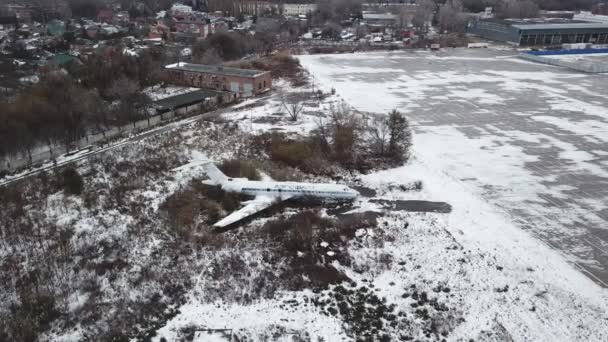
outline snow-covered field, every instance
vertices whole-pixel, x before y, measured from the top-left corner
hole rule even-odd
[[[486,140],[468,138],[454,127],[425,127],[421,113],[414,121],[418,132],[415,139],[416,157],[403,167],[362,176],[356,182],[375,191],[374,199],[447,201],[454,209],[450,214],[429,213],[385,212],[379,223],[380,230],[371,229],[362,231],[348,249],[353,258],[352,265],[333,264],[359,284],[366,284],[402,312],[420,323],[420,312],[411,296],[423,292],[448,308],[449,315],[432,318],[439,330],[447,329],[446,340],[515,341],[601,341],[608,338],[606,327],[608,296],[607,291],[568,263],[563,254],[521,229],[521,222],[494,201],[487,202],[486,193],[475,187],[470,180],[455,177],[449,165],[455,158],[445,154],[453,152],[463,159],[468,154],[481,158],[494,155],[491,151],[484,153]],[[362,111],[383,112],[396,108],[412,113],[436,87],[455,82],[495,82],[499,79],[526,87],[525,79],[552,82],[549,72],[533,75],[521,73],[510,74],[512,81],[500,73],[485,75],[466,75],[456,72],[434,75],[429,71],[422,77],[406,76],[398,67],[421,57],[423,65],[443,61],[436,56],[400,56],[381,54],[364,55],[304,56],[300,57],[326,92],[334,86],[338,94],[318,106],[323,110],[343,100]],[[213,305],[197,299],[195,290],[179,314],[158,332],[158,336],[175,337],[180,328],[194,325],[249,331],[252,336],[262,336],[278,326],[289,332],[315,340],[322,338],[327,341],[352,340],[346,332],[349,322],[329,316],[308,301],[318,295],[308,292],[283,292],[272,299],[262,300],[252,305],[218,302]],[[529,200],[527,196],[542,188],[527,174],[517,174],[526,157],[519,148],[507,145],[509,139],[503,139],[504,148],[492,159],[479,161],[466,166],[471,170],[478,168],[476,178],[481,182],[500,180],[505,188],[516,182],[531,189],[519,194],[511,190],[513,203]],[[282,119],[267,121],[274,115],[283,111],[276,93],[260,105],[254,106],[255,99],[243,105],[243,109],[225,117],[238,121],[241,129],[259,132],[275,130],[297,133],[307,133],[319,119],[312,115],[303,115],[296,124]],[[512,99],[475,86],[473,90],[465,85],[454,85],[450,91],[432,95],[435,102],[476,100],[483,105],[499,105]],[[402,328],[404,335],[387,328],[390,338],[426,338],[425,324],[413,324],[413,330]],[[417,192],[399,190],[396,185],[421,180],[425,187]],[[370,199],[363,198],[354,211],[380,210]],[[477,62],[496,61],[491,57],[463,57],[446,57],[448,62],[466,60]],[[505,56],[505,63],[527,64]],[[370,235],[384,242],[380,245],[368,241]],[[598,134],[597,122],[586,122]],[[354,60],[372,64],[359,68]],[[285,92],[294,89],[278,84]],[[430,339],[441,339],[443,335],[431,335]],[[388,60],[389,67],[377,62]],[[563,157],[576,158],[576,152]],[[442,312],[432,308],[433,315]],[[577,75],[561,75],[567,79]]]
[[[608,127],[607,76],[578,74],[562,69],[522,62],[508,52],[456,50],[436,53],[416,52],[379,53],[298,57],[324,88],[334,87],[346,102],[363,111],[385,113],[394,108],[405,112],[412,121],[416,131],[414,142],[415,160],[403,168],[365,177],[369,181],[411,178],[422,179],[426,187],[423,195],[452,204],[454,211],[437,219],[456,242],[493,265],[504,265],[498,273],[478,264],[466,270],[466,276],[454,282],[463,285],[463,305],[467,323],[462,326],[463,337],[472,335],[470,330],[499,322],[515,340],[606,340],[607,291],[598,284],[607,281],[606,199],[608,176],[606,134]],[[452,278],[445,259],[436,256],[430,263],[441,269],[429,272],[427,276]],[[421,240],[422,245],[401,244],[399,254],[410,253],[418,247],[431,254],[439,239],[433,242]],[[501,281],[517,284],[507,298],[481,289],[496,288]],[[536,305],[547,287],[557,296],[543,302],[545,306],[540,314]],[[582,329],[592,335],[570,333],[596,319],[599,325]],[[413,215],[427,224],[429,219]],[[386,277],[400,277],[390,271]],[[519,301],[525,298],[531,301],[527,305]]]
[[[598,282],[608,283],[608,211],[605,207],[608,196],[608,161],[606,156],[608,123],[608,75],[588,75],[559,68],[520,61],[508,51],[453,49],[436,53],[418,52],[379,53],[325,56],[300,56],[301,61],[325,87],[336,87],[345,100],[359,110],[385,113],[394,108],[406,113],[416,128],[415,145],[416,154],[422,162],[454,179],[482,198],[504,210],[509,220],[562,252],[568,260],[579,266]]]
[[[602,89],[583,83],[596,81],[550,67],[535,73],[536,66],[503,53],[502,58],[473,55],[390,54],[386,53],[300,57],[327,94],[333,86],[337,93],[321,100],[307,99],[298,121],[290,121],[280,98],[287,93],[310,91],[278,81],[274,93],[241,103],[214,123],[195,121],[128,143],[77,165],[86,185],[82,196],[69,196],[55,184],[54,175],[41,175],[22,187],[28,210],[18,211],[20,200],[2,210],[1,222],[12,242],[0,245],[0,259],[15,260],[10,269],[53,269],[44,290],[53,292],[66,320],[57,319],[41,339],[67,342],[85,339],[110,340],[137,333],[140,340],[228,341],[230,333],[248,341],[293,341],[294,335],[305,341],[357,341],[368,335],[379,341],[415,340],[424,341],[608,341],[608,292],[563,257],[585,251],[580,245],[558,250],[536,238],[565,228],[536,215],[564,219],[556,209],[539,203],[544,193],[564,196],[574,186],[549,184],[540,173],[527,169],[533,164],[546,173],[545,155],[529,154],[536,149],[564,162],[564,171],[600,174],[605,166],[595,164],[598,156],[605,156]],[[294,248],[267,232],[266,223],[304,211],[297,204],[265,213],[236,229],[217,235],[208,232],[207,207],[196,207],[205,199],[190,181],[204,176],[194,169],[176,173],[170,170],[203,153],[214,160],[237,158],[269,162],[262,147],[251,144],[256,134],[275,131],[304,136],[319,125],[330,108],[347,104],[365,112],[384,113],[394,108],[407,112],[416,128],[414,157],[404,166],[365,175],[354,172],[340,172],[341,182],[369,190],[346,210],[378,218],[347,223],[338,234],[312,239],[310,248]],[[557,110],[578,108],[587,116],[581,123],[515,102],[539,98]],[[412,212],[389,206],[408,201],[449,202],[451,210],[436,212]],[[19,297],[15,277],[2,283],[0,298],[7,304]],[[574,150],[576,134],[563,135],[565,130],[582,130],[588,150]],[[536,130],[535,124],[556,125],[537,132],[504,129],[509,122]],[[567,215],[586,215],[602,205],[597,197],[586,202],[592,209],[579,208]],[[325,287],[311,286],[333,269],[339,275]],[[504,64],[521,71],[479,69],[484,64]],[[340,219],[329,209],[317,209],[323,218]],[[573,97],[569,91],[595,99],[586,103]],[[0,319],[7,316],[8,304],[0,306]],[[33,235],[16,228],[29,227]],[[420,180],[423,187],[411,187]],[[432,70],[437,66],[450,70]]]
[[[424,293],[440,304],[427,307],[439,332],[445,331],[447,340],[456,341],[473,339],[477,341],[602,341],[608,338],[606,326],[608,297],[605,290],[573,268],[557,253],[518,228],[501,212],[475,195],[465,186],[415,158],[408,166],[363,176],[360,183],[376,190],[379,198],[391,200],[411,199],[424,200],[444,200],[454,204],[454,211],[448,214],[389,212],[380,221],[379,228],[360,232],[349,248],[353,265],[333,264],[356,282],[375,289],[375,293],[413,321],[406,327],[399,325],[394,330],[387,327],[386,332],[393,341],[403,336],[431,340],[441,340],[442,335],[427,335],[420,309],[412,295]],[[192,291],[186,304],[180,308],[180,313],[158,332],[159,337],[175,338],[182,327],[199,326],[217,329],[226,328],[245,332],[255,340],[279,327],[316,341],[322,338],[326,341],[350,341],[354,339],[345,332],[350,322],[326,314],[310,304],[310,299],[320,296],[309,291],[279,293],[274,298],[261,300],[250,306],[223,302],[207,303],[198,299],[202,287]],[[423,179],[425,190],[413,193],[395,190],[391,185]],[[375,234],[380,234],[381,245],[367,241]],[[445,316],[439,308],[443,304],[448,310]],[[332,295],[321,293],[322,299]]]

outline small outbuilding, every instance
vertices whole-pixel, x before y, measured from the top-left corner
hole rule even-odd
[[[198,110],[207,109],[225,103],[232,101],[232,94],[227,92],[222,92],[202,89],[190,92],[164,98],[154,102],[154,107],[157,113],[165,113],[173,111],[177,115],[187,114]]]

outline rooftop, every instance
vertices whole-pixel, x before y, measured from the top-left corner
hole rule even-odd
[[[482,19],[482,21],[496,22],[505,25],[509,25],[516,28],[523,29],[557,29],[580,28],[604,28],[608,29],[608,24],[581,20],[575,20],[563,18],[539,18],[517,19],[498,19],[492,18],[490,19]]]
[[[389,13],[363,13],[363,19],[366,20],[394,20],[398,17],[396,15]]]
[[[241,69],[210,65],[194,64],[181,62],[165,66],[165,69],[181,70],[186,71],[194,72],[215,74],[220,75],[240,77],[254,77],[258,76],[267,72],[268,71],[263,71],[251,69]]]
[[[157,109],[162,112],[172,110],[170,109],[178,108],[201,102],[206,99],[215,97],[223,93],[211,90],[201,89],[199,90],[193,91],[186,93],[168,97],[154,102]]]

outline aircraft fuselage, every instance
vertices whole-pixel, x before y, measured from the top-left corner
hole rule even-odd
[[[246,179],[236,178],[229,178],[221,184],[223,190],[231,192],[236,192],[254,196],[265,196],[285,198],[290,197],[310,197],[347,200],[355,198],[360,194],[355,190],[344,185],[334,184],[312,183],[288,182],[279,182],[251,181]]]

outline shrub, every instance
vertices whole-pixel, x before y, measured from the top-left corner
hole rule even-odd
[[[253,61],[240,61],[227,63],[227,66],[249,69],[254,69],[270,71],[273,78],[283,78],[290,79],[295,82],[299,80],[298,75],[302,72],[302,68],[298,59],[285,52],[281,52],[270,57],[264,58]]]
[[[408,120],[400,112],[393,110],[389,115],[388,121],[389,135],[389,140],[388,149],[389,157],[397,161],[403,161],[408,160],[411,144],[412,135]]]
[[[288,53],[283,52],[279,52],[272,56],[271,59],[279,63],[286,64],[293,64],[298,65],[300,64],[299,60]]]
[[[302,173],[296,169],[292,167],[282,165],[278,166],[272,164],[267,168],[267,172],[271,178],[277,181],[291,181],[302,182],[304,178]]]
[[[9,333],[15,341],[36,341],[40,333],[46,330],[51,322],[59,318],[61,313],[57,310],[55,300],[51,295],[41,294],[35,294],[31,288],[24,289],[25,285],[21,285],[20,303],[11,305],[11,320],[9,324]]]
[[[248,43],[242,36],[237,33],[229,32],[219,32],[209,36],[206,40],[196,43],[193,47],[193,54],[195,58],[201,58],[206,51],[213,49],[218,53],[222,60],[230,60],[237,59],[245,55],[248,49]]]
[[[237,193],[226,192],[217,186],[209,186],[195,181],[193,184],[198,194],[207,202],[213,202],[220,205],[226,211],[230,212],[236,210],[241,206],[241,202],[252,199],[254,197]],[[205,208],[212,214],[216,214],[215,211],[218,208],[214,208],[210,205],[205,204]]]
[[[293,167],[298,167],[303,165],[306,160],[312,157],[313,152],[308,143],[295,141],[286,141],[277,139],[272,141],[271,152],[271,159],[274,161],[281,162]]]
[[[180,190],[168,197],[161,207],[163,209],[167,212],[170,225],[178,235],[186,236],[193,226],[202,209],[201,204],[202,197],[198,196],[196,192],[191,189],[186,189],[184,190]]]
[[[223,198],[222,199],[221,204],[224,209],[225,210],[229,212],[235,211],[241,207],[241,202],[245,199],[238,193],[234,193],[224,192]]]
[[[251,180],[260,180],[261,176],[256,167],[252,162],[238,160],[234,160],[228,160],[224,161],[219,167],[223,173],[230,177],[235,178],[247,178]]]
[[[63,171],[62,176],[63,181],[64,189],[68,194],[76,195],[80,195],[84,188],[84,182],[81,176],[76,169],[72,168],[68,168]]]
[[[333,145],[334,157],[338,162],[344,165],[348,165],[352,163],[354,159],[354,151],[355,145],[357,141],[356,127],[350,126],[338,126],[334,127]]]

